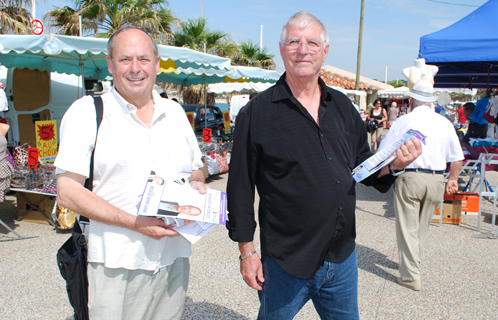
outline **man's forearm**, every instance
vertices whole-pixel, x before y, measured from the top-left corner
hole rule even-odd
[[[450,173],[448,179],[451,180],[458,180],[459,175],[462,163],[462,161],[455,161],[457,162],[452,162],[450,166]]]
[[[116,225],[130,229],[133,229],[136,216],[130,214],[114,206],[99,196],[87,189],[83,187],[82,182],[67,175],[67,174],[58,175],[57,184],[58,189],[57,200],[58,204],[76,212],[90,219],[109,224]]]

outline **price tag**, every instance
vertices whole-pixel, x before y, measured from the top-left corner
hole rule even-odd
[[[33,170],[38,171],[39,159],[39,152],[38,148],[33,148],[29,147],[28,150],[28,167],[27,165],[28,170]]]
[[[212,133],[211,128],[203,128],[203,142],[208,143],[212,142]]]

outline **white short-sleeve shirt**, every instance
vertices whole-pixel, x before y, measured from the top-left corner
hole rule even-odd
[[[151,128],[147,127],[136,115],[137,108],[126,101],[113,87],[110,92],[103,95],[104,112],[95,150],[93,192],[115,206],[131,214],[137,214],[137,207],[148,176],[151,171],[167,180],[189,179],[192,171],[202,167],[201,155],[195,135],[182,107],[173,101],[162,98],[153,90],[154,112]],[[179,235],[156,240],[140,233],[125,228],[107,224],[92,220],[89,229],[89,261],[101,263],[110,268],[140,269],[156,271],[161,267],[171,265],[177,257],[189,257],[191,253],[190,243]],[[73,103],[64,116],[61,124],[59,152],[55,164],[58,173],[69,171],[88,177],[91,154],[94,145],[96,130],[96,114],[92,97],[83,97]]]
[[[410,164],[406,168],[414,168],[436,170],[445,170],[447,162],[456,162],[464,159],[460,143],[454,127],[449,120],[431,110],[429,106],[422,105],[414,108],[412,112],[397,119],[393,124],[388,133],[382,141],[378,149],[381,150],[390,144],[395,141],[410,129],[414,129],[419,131],[427,137],[422,145],[422,154]]]

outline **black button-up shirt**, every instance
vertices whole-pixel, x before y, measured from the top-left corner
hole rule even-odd
[[[359,114],[346,96],[330,88],[320,79],[321,97],[319,109],[319,126],[309,113],[293,95],[285,80],[285,73],[276,85],[255,97],[242,109],[237,117],[227,190],[229,215],[227,223],[230,239],[239,242],[252,242],[256,225],[254,211],[255,185],[260,197],[259,216],[262,256],[269,256],[277,262],[285,272],[297,278],[308,279],[313,277],[324,261],[341,262],[351,254],[355,246],[355,184],[351,173],[352,169],[371,156],[364,124]],[[385,193],[394,181],[394,177],[387,176],[377,180],[378,172],[362,182],[373,186]]]

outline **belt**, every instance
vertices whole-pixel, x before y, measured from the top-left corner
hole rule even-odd
[[[409,168],[405,169],[405,172],[418,172],[422,173],[439,174],[444,174],[445,171],[443,170],[432,170],[428,169],[412,168]]]

